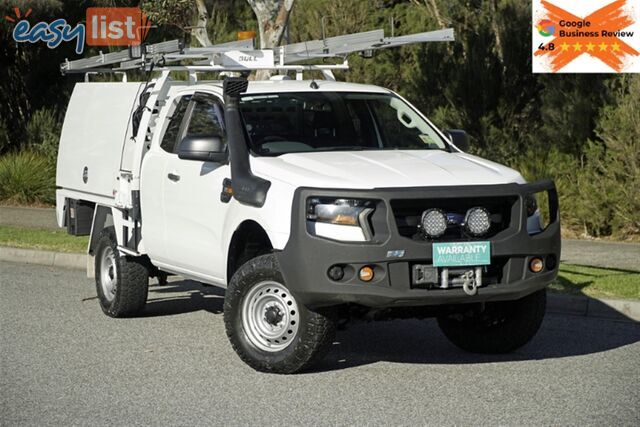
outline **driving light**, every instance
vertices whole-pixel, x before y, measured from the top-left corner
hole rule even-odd
[[[434,238],[442,236],[445,232],[447,227],[447,216],[443,211],[439,209],[433,208],[434,209],[429,209],[423,212],[420,223],[423,233],[429,237]]]
[[[485,209],[481,207],[475,207],[468,210],[465,219],[465,223],[464,227],[469,233],[475,236],[481,236],[487,233],[491,226],[490,217],[490,213]]]
[[[312,234],[344,241],[367,241],[372,239],[372,233],[369,224],[368,218],[374,212],[374,202],[368,200],[348,199],[312,198],[307,201],[307,219],[311,226]]]

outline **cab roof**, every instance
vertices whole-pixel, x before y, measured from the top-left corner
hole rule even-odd
[[[265,80],[263,81],[250,81],[246,93],[251,94],[282,92],[357,92],[380,93],[391,93],[390,90],[377,86],[372,85],[332,81],[328,80]],[[222,88],[222,82],[218,81],[214,82],[207,82],[201,81],[198,85],[214,86],[221,90]],[[312,88],[312,82],[317,83],[317,89]]]

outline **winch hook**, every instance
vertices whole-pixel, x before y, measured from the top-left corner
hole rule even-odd
[[[473,271],[469,271],[463,275],[463,289],[466,294],[470,296],[476,295],[478,291],[478,288],[477,283],[473,276]]]

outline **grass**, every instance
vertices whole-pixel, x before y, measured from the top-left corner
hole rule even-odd
[[[558,277],[554,283],[550,285],[550,291],[578,295],[582,294],[592,297],[635,299],[640,300],[640,272],[561,264]],[[88,236],[78,237],[69,235],[64,231],[0,226],[0,246],[7,246],[55,251],[85,253],[88,242]]]
[[[88,243],[88,236],[77,237],[68,234],[63,230],[55,230],[37,229],[0,226],[0,246],[6,246],[64,252],[70,252],[85,253]]]
[[[561,264],[558,277],[555,282],[550,285],[550,291],[578,295],[583,294],[590,297],[603,298],[640,299],[640,272],[636,272],[574,265],[568,264]]]

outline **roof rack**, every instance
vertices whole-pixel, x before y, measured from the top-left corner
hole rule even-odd
[[[237,41],[205,47],[193,48],[185,48],[179,40],[133,46],[119,52],[107,53],[72,61],[66,60],[60,67],[63,74],[92,72],[119,73],[137,69],[165,71],[184,70],[193,72],[208,71],[294,70],[300,72],[304,70],[319,70],[325,72],[338,69],[348,69],[347,55],[354,53],[360,53],[368,57],[374,50],[410,44],[454,40],[453,28],[396,37],[385,37],[382,29],[286,45],[272,49],[255,50],[255,39]],[[317,58],[341,58],[343,62],[334,64],[310,65],[300,63]]]

